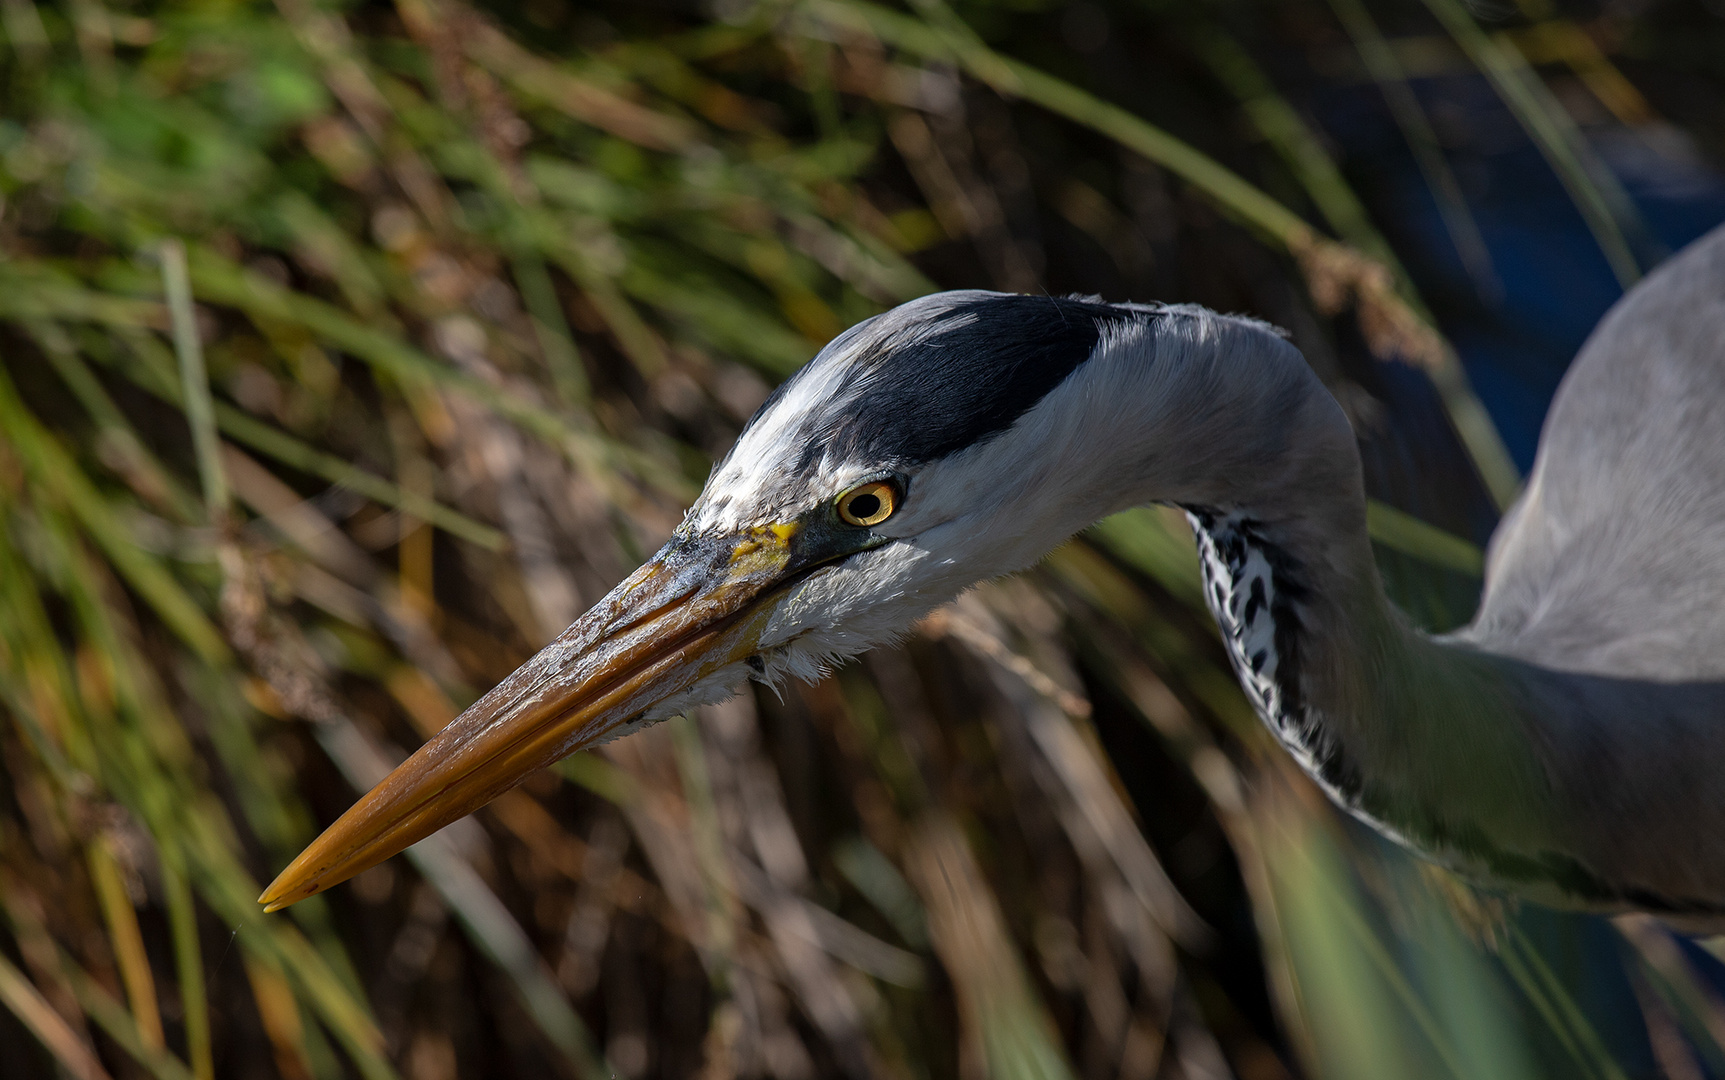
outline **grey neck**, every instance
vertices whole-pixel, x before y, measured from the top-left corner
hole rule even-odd
[[[1186,509],[1198,543],[1205,595],[1241,684],[1266,727],[1339,805],[1392,838],[1458,869],[1486,878],[1555,876],[1517,862],[1570,848],[1561,816],[1553,813],[1546,768],[1524,719],[1522,666],[1466,646],[1434,640],[1414,630],[1386,599],[1367,535],[1362,468],[1353,432],[1340,408],[1295,350],[1281,342],[1233,339],[1217,336],[1216,349],[1236,349],[1235,357],[1214,367],[1196,366],[1191,397],[1171,403],[1170,416],[1196,416],[1205,429],[1175,430],[1179,445],[1218,447],[1186,458],[1207,462],[1205,473],[1163,479],[1156,494]]]
[[[1716,926],[1725,915],[1725,786],[1717,782],[1725,687],[1591,676],[1531,663],[1471,632],[1435,639],[1418,632],[1387,602],[1370,548],[1359,453],[1344,414],[1294,350],[1258,347],[1222,381],[1196,380],[1197,393],[1170,405],[1173,446],[1163,443],[1156,455],[1209,466],[1139,493],[1186,507],[1197,537],[1207,599],[1241,683],[1265,725],[1339,805],[1391,838],[1475,880],[1503,886],[1544,902],[1604,910],[1640,908]],[[1649,843],[1645,822],[1685,822],[1683,843]]]

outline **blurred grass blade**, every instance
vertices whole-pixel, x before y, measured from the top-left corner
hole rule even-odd
[[[1197,550],[1188,525],[1183,521],[1169,520],[1178,511],[1162,508],[1140,507],[1114,515],[1091,527],[1087,535],[1093,536],[1103,547],[1124,563],[1145,574],[1168,592],[1197,610],[1205,610]]]
[[[97,982],[63,956],[62,965],[83,1009],[111,1039],[158,1080],[192,1080],[192,1073],[175,1057],[160,1046],[149,1045],[135,1024],[132,1015]]]
[[[203,896],[226,925],[241,930],[240,944],[280,967],[343,1048],[362,1076],[370,1080],[396,1080],[396,1075],[383,1054],[383,1040],[362,997],[344,982],[325,955],[289,923],[264,917],[254,900],[262,886],[233,862],[231,852],[203,830],[198,830],[193,858]],[[340,950],[319,942],[339,959]]]
[[[1394,254],[1336,164],[1305,121],[1275,89],[1267,76],[1236,39],[1216,26],[1202,26],[1188,35],[1196,50],[1214,74],[1240,102],[1248,118],[1294,172],[1311,201],[1340,239],[1390,267],[1405,292],[1411,288]]]
[[[468,54],[493,74],[509,81],[527,96],[544,101],[573,118],[648,148],[664,150],[684,149],[698,137],[694,126],[684,118],[652,110],[608,91],[533,54],[491,26],[482,23],[471,27],[462,40]]]
[[[172,334],[179,363],[183,409],[192,434],[209,522],[219,528],[225,524],[228,511],[229,497],[220,459],[211,398],[200,336],[193,307],[184,244],[171,238],[159,244],[158,253],[162,270],[164,290],[172,322]]]
[[[1290,859],[1304,862],[1304,888],[1315,888],[1319,896],[1296,901],[1296,905],[1319,899],[1321,908],[1291,908],[1286,917],[1294,950],[1306,956],[1299,969],[1308,1007],[1345,1010],[1364,1006],[1358,999],[1375,991],[1319,970],[1324,964],[1301,939],[1316,928],[1312,921],[1333,924],[1321,933],[1334,936],[1337,925],[1351,946],[1338,939],[1329,947],[1353,954],[1375,974],[1374,981],[1412,1025],[1443,1067],[1436,1073],[1460,1080],[1521,1080],[1534,1074],[1526,1048],[1492,1005],[1504,1006],[1498,985],[1472,943],[1454,931],[1446,911],[1388,911],[1390,920],[1417,918],[1419,930],[1396,956],[1378,926],[1366,890],[1356,887],[1327,821],[1327,807],[1301,824],[1288,827],[1301,813],[1291,799],[1280,799],[1271,813],[1284,840],[1269,849],[1280,880],[1289,881]],[[1313,1016],[1317,1043],[1341,1053],[1336,1033],[1322,1030],[1327,1022]],[[1406,1075],[1430,1075],[1433,1071],[1416,1065],[1423,1055],[1416,1053],[1408,1061]],[[1395,852],[1381,869],[1394,874],[1407,857]],[[1319,1007],[1312,994],[1335,998]],[[1404,1052],[1415,1052],[1417,1044],[1403,1043]],[[1440,906],[1423,900],[1429,910]],[[1423,893],[1409,900],[1420,904]],[[1436,1009],[1427,994],[1437,997]],[[1258,820],[1271,820],[1261,811]]]
[[[1611,60],[1584,28],[1571,19],[1546,12],[1537,14],[1524,8],[1524,15],[1535,24],[1514,36],[1517,48],[1531,64],[1560,58],[1623,125],[1634,127],[1656,122],[1658,117],[1649,101]]]
[[[34,1035],[69,1075],[77,1080],[109,1080],[109,1075],[102,1067],[93,1050],[81,1040],[22,973],[4,955],[0,953],[0,1002]]]
[[[1445,410],[1499,513],[1509,510],[1520,494],[1522,481],[1519,472],[1491,416],[1475,392],[1464,368],[1452,349],[1445,345],[1440,361],[1425,366],[1427,373],[1444,404]]]
[[[406,849],[406,856],[446,902],[477,947],[508,976],[531,1017],[553,1046],[562,1053],[579,1076],[601,1078],[609,1073],[593,1052],[586,1027],[565,1000],[531,942],[519,924],[444,833],[434,834]],[[314,727],[319,742],[356,790],[365,792],[388,775],[393,766],[387,757],[346,718],[330,718]]]
[[[989,51],[970,35],[949,34],[863,0],[807,0],[808,10],[838,26],[869,32],[885,43],[929,59],[956,63],[1003,94],[1018,96],[1098,131],[1188,181],[1222,208],[1281,244],[1302,263],[1319,306],[1352,292],[1361,310],[1362,327],[1375,351],[1393,349],[1429,371],[1450,419],[1499,509],[1507,509],[1519,488],[1519,474],[1493,423],[1470,386],[1464,369],[1427,319],[1394,294],[1368,287],[1371,280],[1388,272],[1376,262],[1324,239],[1296,214],[1207,155],[1123,109],[1031,67]],[[1295,151],[1301,162],[1313,157],[1305,150]],[[1334,183],[1319,184],[1326,191],[1336,191]]]
[[[1478,1073],[1465,1067],[1448,1033],[1444,1031],[1426,1003],[1408,980],[1397,961],[1386,948],[1377,931],[1368,923],[1354,900],[1340,893],[1340,874],[1317,875],[1320,886],[1331,894],[1336,912],[1374,968],[1439,1056],[1447,1070],[1458,1080],[1476,1080]]]
[[[1091,828],[1102,841],[1127,884],[1140,896],[1169,937],[1191,951],[1202,951],[1214,942],[1214,932],[1192,909],[1165,872],[1095,755],[1097,751],[1076,731],[1067,717],[1043,708],[1029,719],[1030,733],[1056,771]]]
[[[988,1075],[1003,1080],[1069,1080],[1074,1075],[1007,933],[999,908],[958,825],[942,812],[930,811],[916,827],[908,862],[927,907],[930,938],[956,988],[966,1030],[984,1055]]]
[[[1399,1026],[1392,990],[1383,984],[1380,972],[1341,908],[1354,903],[1350,888],[1337,897],[1347,871],[1320,832],[1321,826],[1290,799],[1282,798],[1274,812],[1253,814],[1264,840],[1262,846],[1280,926],[1280,939],[1287,951],[1305,1034],[1317,1059],[1310,1063],[1315,1074],[1336,1080],[1374,1080],[1387,1076],[1413,1078],[1428,1075],[1408,1054],[1404,1041],[1397,1037]]]
[[[712,975],[716,984],[724,985],[723,970],[735,949],[741,915],[736,885],[732,880],[703,743],[694,719],[685,714],[665,722],[687,811],[690,848],[698,864],[695,868],[704,889],[708,928],[703,936],[710,957],[717,961]]]
[[[277,963],[293,974],[326,1023],[340,1038],[357,1068],[371,1080],[388,1080],[394,1075],[377,1054],[378,1036],[365,1009],[333,975],[327,960],[282,922],[264,923],[251,899],[259,887],[235,860],[232,831],[211,801],[183,803],[187,772],[195,760],[183,727],[156,696],[154,683],[131,644],[136,638],[136,627],[118,625],[128,617],[105,604],[101,589],[107,575],[81,547],[67,542],[61,545],[69,566],[59,575],[95,653],[106,660],[113,704],[135,723],[107,723],[93,741],[110,753],[104,765],[105,780],[121,787],[123,797],[156,837],[172,839],[174,849],[156,845],[169,901],[169,927],[177,964],[201,978],[201,963],[197,958],[197,914],[186,878],[229,927],[253,929],[243,946],[273,951]]]
[[[450,507],[311,446],[277,430],[229,405],[217,404],[215,416],[226,434],[294,469],[316,476],[410,515],[490,551],[502,551],[509,543],[502,532]]]
[[[895,47],[932,60],[958,63],[974,76],[1006,95],[1019,96],[1099,131],[1180,176],[1232,214],[1291,249],[1308,245],[1314,237],[1312,228],[1284,206],[1197,149],[1128,112],[1028,66],[990,51],[971,35],[948,34],[915,19],[861,0],[809,0],[805,8],[818,17],[841,28],[864,31]]]
[[[54,323],[35,321],[27,325],[30,335],[99,429],[100,435],[125,462],[125,480],[144,498],[182,522],[189,523],[200,520],[196,502],[179,481],[143,443],[134,428],[87,366],[62,326]],[[104,447],[98,442],[98,456]]]
[[[432,524],[454,535],[495,552],[508,544],[502,533],[447,505],[411,491],[330,453],[326,453],[225,402],[214,402],[213,411],[217,426],[224,434],[292,468],[322,478]],[[139,362],[121,365],[119,372],[147,391],[176,406],[183,407],[183,389],[168,371],[157,371],[151,360],[153,340],[147,337],[132,337],[127,340]]]
[[[1596,1030],[1577,1006],[1571,995],[1524,933],[1512,924],[1505,945],[1500,954],[1505,966],[1547,1022],[1549,1028],[1572,1056],[1584,1077],[1597,1077],[1601,1080],[1626,1080],[1625,1074],[1602,1043]]]
[[[197,923],[195,902],[177,850],[164,847],[158,839],[158,853],[180,993],[182,1020],[188,1049],[187,1058],[193,1075],[199,1080],[214,1080],[214,1063],[208,997]]]
[[[47,59],[49,51],[49,38],[39,12],[32,0],[5,0],[0,5],[0,20],[3,24],[10,45],[27,67],[33,68]]]
[[[203,612],[158,561],[140,549],[114,517],[103,497],[25,408],[8,377],[0,367],[0,427],[41,486],[62,498],[120,573],[182,640],[207,662],[217,662],[228,656],[227,646]]]
[[[624,291],[686,323],[703,338],[722,351],[739,354],[776,379],[786,378],[815,354],[815,346],[808,339],[721,294],[689,286],[659,272],[643,262],[632,262],[619,279]]]
[[[533,325],[537,339],[561,401],[566,406],[581,406],[588,402],[590,391],[578,351],[545,263],[535,254],[518,254],[514,260],[514,276]]]
[[[667,360],[663,344],[625,297],[612,277],[595,267],[572,246],[559,244],[545,256],[553,259],[561,269],[577,282],[617,343],[645,378],[654,378],[664,370]]]
[[[304,1051],[304,1032],[300,1013],[291,988],[284,978],[248,953],[242,953],[242,959],[252,991],[253,1000],[266,1035],[271,1043],[278,1068],[285,1080],[311,1080],[313,1071]]]
[[[1641,277],[1641,269],[1625,235],[1627,228],[1641,229],[1632,203],[1611,171],[1598,159],[1570,117],[1518,51],[1507,41],[1487,35],[1460,0],[1424,0],[1425,4],[1491,84],[1560,179],[1581,214],[1622,288],[1627,289]]]
[[[1204,609],[1196,551],[1186,524],[1171,519],[1178,512],[1163,508],[1141,507],[1111,516],[1091,528],[1087,533],[1120,560],[1147,575],[1168,591],[1198,610]],[[1439,568],[1479,577],[1484,569],[1484,555],[1474,544],[1377,500],[1367,500],[1367,533],[1375,543]]]
[[[1652,916],[1636,913],[1617,916],[1613,921],[1614,926],[1636,951],[1645,970],[1656,981],[1659,992],[1670,1001],[1680,1022],[1714,1069],[1725,1068],[1725,1002],[1717,989],[1709,984],[1683,953],[1672,931]]]
[[[297,325],[410,385],[437,385],[454,389],[514,420],[528,430],[548,439],[583,436],[563,418],[450,366],[439,363],[391,335],[362,324],[331,304],[277,285],[200,247],[189,251],[189,274],[197,294],[211,301],[236,307],[255,318],[272,319]]]
[[[1380,501],[1367,500],[1367,531],[1372,540],[1388,548],[1421,560],[1433,566],[1477,577],[1484,573],[1484,555],[1476,545]]]
[[[130,1013],[68,955],[64,945],[52,939],[33,903],[25,903],[24,890],[0,872],[0,890],[6,890],[3,911],[15,935],[22,942],[27,935],[40,943],[47,943],[53,956],[37,956],[39,962],[52,964],[62,985],[69,989],[82,1011],[113,1039],[118,1046],[159,1080],[190,1080],[191,1073],[161,1045],[160,1032],[156,1034],[154,1045],[148,1045]]]
[[[1494,305],[1502,296],[1503,288],[1489,251],[1455,175],[1442,150],[1437,134],[1407,79],[1400,62],[1362,0],[1329,0],[1331,8],[1342,23],[1367,69],[1376,82],[1432,194],[1458,256],[1472,278],[1483,301]]]
[[[154,982],[137,917],[117,866],[104,838],[99,837],[87,846],[87,859],[93,884],[108,926],[109,938],[127,995],[140,1044],[150,1051],[164,1050],[165,1042]]]
[[[887,920],[905,943],[917,950],[927,949],[929,943],[926,916],[917,895],[889,859],[863,837],[855,836],[836,845],[832,853],[835,867]]]
[[[189,271],[195,291],[209,300],[237,307],[254,319],[277,320],[298,326],[410,386],[438,386],[455,391],[511,420],[524,430],[557,445],[572,443],[595,461],[623,463],[650,482],[676,491],[682,478],[668,475],[660,463],[625,446],[597,435],[570,416],[562,416],[476,376],[439,362],[390,334],[367,326],[329,303],[280,286],[247,269],[235,266],[214,252],[196,246],[189,251]]]

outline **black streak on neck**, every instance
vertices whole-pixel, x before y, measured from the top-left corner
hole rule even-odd
[[[1270,539],[1264,523],[1243,513],[1224,513],[1213,508],[1182,506],[1213,546],[1233,588],[1238,588],[1251,551],[1260,553],[1270,568],[1272,585],[1269,603],[1278,662],[1274,674],[1281,709],[1273,716],[1262,698],[1254,700],[1256,710],[1280,740],[1306,754],[1316,777],[1343,808],[1416,851],[1464,873],[1483,873],[1494,882],[1550,885],[1577,902],[1611,909],[1625,906],[1672,916],[1725,916],[1725,905],[1694,898],[1665,896],[1642,887],[1606,881],[1575,857],[1559,852],[1521,853],[1500,848],[1476,823],[1448,821],[1425,807],[1411,806],[1367,785],[1326,724],[1324,712],[1308,703],[1301,676],[1302,645],[1305,631],[1300,612],[1310,595],[1309,578],[1300,559]],[[1215,612],[1226,603],[1228,589],[1210,578],[1214,567],[1202,561],[1206,600]],[[1240,655],[1234,641],[1225,643],[1244,683],[1254,660]],[[1249,623],[1257,597],[1249,594],[1241,609]]]
[[[1284,743],[1297,748],[1307,759],[1302,761],[1338,802],[1351,811],[1360,812],[1364,785],[1358,769],[1346,755],[1320,710],[1309,705],[1302,678],[1302,658],[1305,629],[1301,612],[1311,595],[1305,566],[1296,556],[1270,539],[1262,521],[1241,513],[1225,513],[1210,507],[1184,506],[1196,529],[1202,532],[1216,551],[1221,565],[1213,568],[1207,560],[1201,560],[1206,598],[1221,625],[1226,592],[1246,586],[1241,579],[1251,553],[1258,552],[1270,568],[1271,589],[1268,599],[1276,661],[1273,680],[1278,694],[1273,702],[1247,691],[1262,719]],[[1259,658],[1239,655],[1235,642],[1226,642],[1244,686],[1247,672],[1262,670]],[[1249,591],[1242,607],[1248,624],[1266,598]],[[1218,571],[1230,575],[1229,590],[1211,576]]]

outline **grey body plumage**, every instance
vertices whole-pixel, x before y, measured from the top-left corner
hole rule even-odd
[[[1516,660],[1536,742],[1545,748],[1543,767],[1565,798],[1581,864],[1602,869],[1599,883],[1634,907],[1725,911],[1725,229],[1716,229],[1665,263],[1609,311],[1572,364],[1551,406],[1527,490],[1492,538],[1481,610],[1455,642]]]
[[[774,394],[749,423],[667,546],[554,642],[450,725],[304,852],[264,896],[277,907],[335,883],[464,813],[555,757],[732,692],[746,678],[815,677],[827,663],[903,633],[916,618],[977,582],[1026,568],[1069,536],[1112,512],[1155,501],[1186,508],[1198,537],[1207,597],[1242,685],[1266,725],[1339,805],[1416,851],[1475,878],[1553,903],[1717,922],[1725,915],[1725,227],[1663,265],[1612,309],[1579,355],[1555,397],[1528,489],[1493,537],[1482,606],[1470,627],[1441,639],[1419,633],[1387,602],[1370,547],[1359,449],[1343,411],[1292,345],[1267,324],[1197,308],[965,292],[922,297],[845,331]]]

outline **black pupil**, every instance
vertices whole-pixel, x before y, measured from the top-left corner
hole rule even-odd
[[[851,500],[848,508],[852,517],[860,519],[868,519],[878,513],[881,507],[881,500],[879,496],[874,494],[861,494]]]

